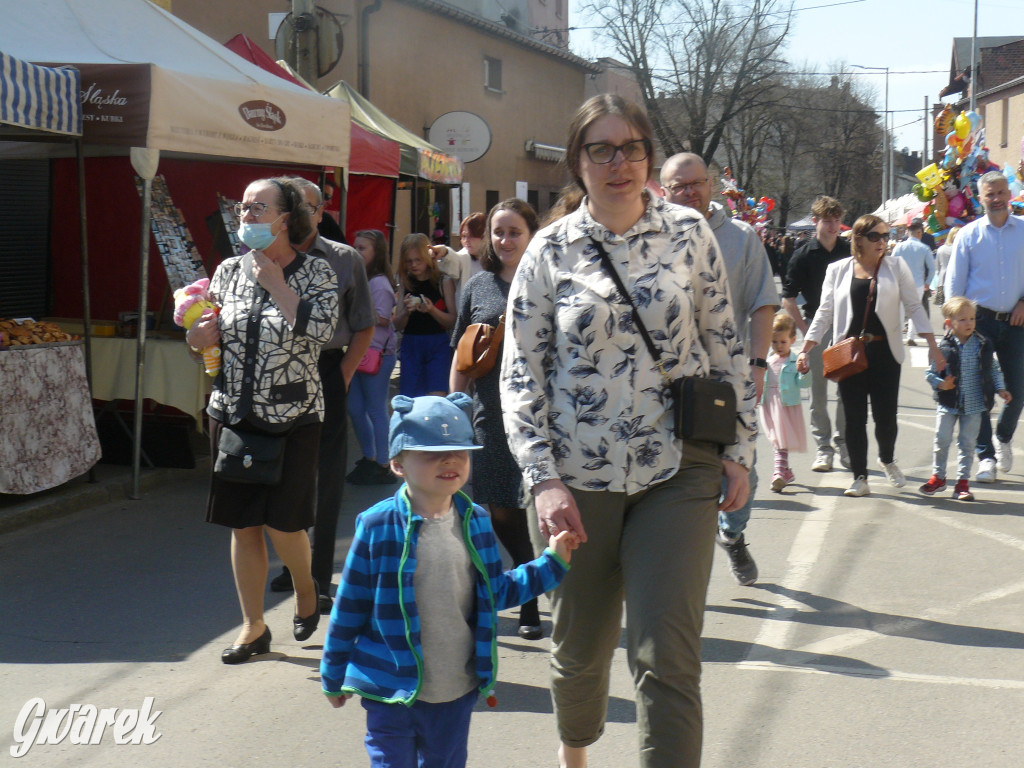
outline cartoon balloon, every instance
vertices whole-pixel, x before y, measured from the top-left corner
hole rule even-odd
[[[971,124],[966,112],[962,111],[954,120],[954,130],[956,134],[961,140],[967,138],[971,131]]]
[[[966,203],[962,195],[959,193],[949,199],[948,204],[947,215],[956,218],[958,218],[964,213]]]
[[[966,113],[966,115],[970,123],[970,128],[971,132],[976,131],[981,126],[982,118],[980,114],[972,110]]]

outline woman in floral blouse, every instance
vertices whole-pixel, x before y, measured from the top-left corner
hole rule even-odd
[[[628,658],[636,689],[641,766],[699,766],[702,734],[700,695],[700,637],[719,509],[731,511],[744,504],[748,489],[747,470],[756,436],[754,390],[728,298],[725,270],[710,227],[696,211],[666,203],[644,191],[653,165],[652,130],[643,111],[620,97],[606,94],[589,99],[578,111],[570,127],[566,160],[574,182],[560,203],[562,217],[537,233],[522,259],[509,296],[501,386],[506,430],[539,518],[535,535],[570,529],[584,542],[564,583],[552,594],[552,695],[561,739],[560,764],[571,767],[586,765],[586,747],[601,737],[607,708],[610,661],[621,634],[621,604],[625,600]],[[632,308],[619,296],[599,257],[598,242],[606,249],[662,355],[669,377],[704,376],[732,384],[739,404],[736,445],[726,447],[674,438],[668,389],[632,318]],[[729,489],[720,501],[722,473]]]
[[[185,338],[193,348],[221,345],[223,371],[216,377],[209,405],[211,448],[214,456],[225,424],[244,432],[285,436],[283,474],[278,485],[244,484],[213,476],[207,511],[207,521],[232,528],[231,559],[244,622],[235,644],[222,652],[222,662],[233,665],[270,650],[271,633],[262,616],[268,562],[265,534],[293,576],[296,600],[293,633],[299,641],[311,635],[319,621],[318,590],[311,576],[311,551],[306,529],[314,524],[320,427],[324,405],[317,365],[321,346],[331,338],[338,319],[338,285],[336,273],[326,259],[312,258],[295,250],[289,242],[303,242],[311,231],[310,213],[298,187],[289,178],[263,179],[249,185],[237,210],[241,218],[239,237],[253,251],[221,262],[211,281],[209,292],[220,309],[219,316],[208,310],[189,330]]]

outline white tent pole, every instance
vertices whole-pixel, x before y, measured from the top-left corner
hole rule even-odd
[[[131,498],[140,499],[139,489],[142,433],[143,397],[143,382],[147,316],[148,277],[152,183],[159,161],[159,150],[133,147],[131,151],[131,164],[143,181],[140,247],[140,268],[136,355],[135,406],[134,414]]]

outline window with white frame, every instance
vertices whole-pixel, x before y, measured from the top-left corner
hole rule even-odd
[[[498,93],[502,93],[502,60],[484,56],[484,84],[486,89]]]

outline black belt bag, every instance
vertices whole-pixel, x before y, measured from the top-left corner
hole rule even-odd
[[[224,425],[221,429],[218,442],[218,451],[214,466],[214,475],[222,480],[239,483],[271,485],[278,485],[281,481],[283,473],[284,455],[287,434],[278,435],[249,431]]]
[[[633,320],[670,390],[672,398],[674,430],[675,436],[686,441],[710,442],[722,446],[737,444],[737,401],[734,387],[728,383],[701,377],[687,376],[671,381],[662,366],[660,350],[653,342],[634,303],[601,243],[592,239],[600,254],[603,265],[615,284],[620,294],[633,309]]]

